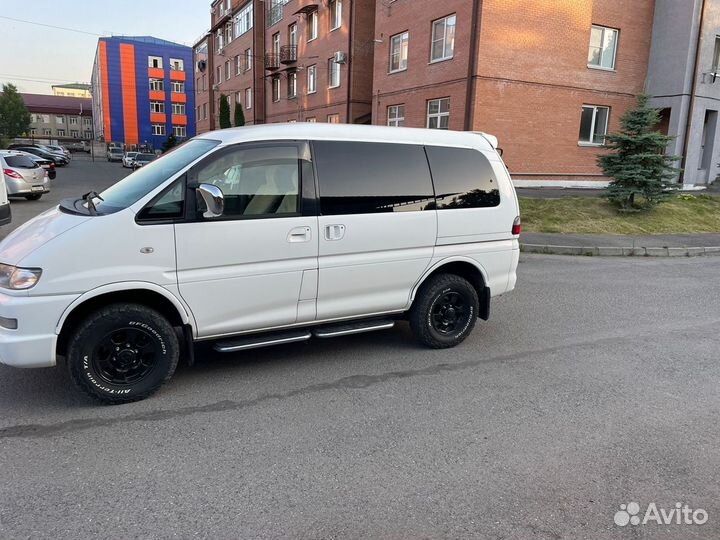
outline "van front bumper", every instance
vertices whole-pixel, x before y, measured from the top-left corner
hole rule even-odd
[[[64,311],[78,296],[74,295],[44,296],[13,296],[0,292],[0,363],[11,366],[24,368],[49,367],[56,365],[56,348],[58,336],[55,330]]]

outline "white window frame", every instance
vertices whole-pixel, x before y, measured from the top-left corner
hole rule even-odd
[[[580,146],[585,146],[600,147],[605,145],[605,137],[607,136],[610,122],[611,107],[598,105],[588,105],[586,104],[582,106],[583,113],[585,109],[592,109],[593,113],[590,128],[591,141],[586,141],[579,139],[578,144]],[[595,142],[595,130],[597,119],[599,109],[607,110],[606,122],[602,136],[602,142]],[[582,113],[581,115],[581,127],[582,125]]]
[[[405,123],[405,104],[398,104],[394,105],[387,106],[387,125],[393,127],[403,127]],[[402,115],[399,114],[401,110],[402,107]]]
[[[287,77],[288,77],[288,92],[287,99],[293,99],[297,97],[297,72],[293,71],[288,73]]]
[[[249,2],[247,6],[240,10],[234,19],[234,28],[235,38],[239,37],[253,28],[253,2]]]
[[[307,117],[305,121],[305,122],[310,123],[315,123],[317,122],[317,118],[315,117]]]
[[[451,59],[454,57],[454,51],[455,33],[457,18],[456,14],[451,14],[442,18],[432,21],[431,26],[430,63],[439,62]],[[434,43],[442,41],[443,47],[443,51],[442,55],[438,57],[434,57]],[[451,25],[453,29],[453,36],[449,54],[448,51],[448,45],[447,41],[448,29]],[[436,36],[437,23],[443,23],[443,31],[442,36]],[[452,18],[452,25],[448,24]]]
[[[185,115],[186,113],[186,108],[185,104],[181,103],[172,103],[171,106],[171,110],[173,115]]]
[[[332,114],[328,114],[326,119],[327,123],[331,123],[338,124],[340,123],[340,115],[337,113],[330,113]]]
[[[91,118],[87,117],[83,119],[83,125],[87,126],[91,126],[92,125],[92,121]]]
[[[331,57],[328,61],[328,88],[338,88],[341,84],[341,65],[333,60],[335,59]]]
[[[173,135],[176,137],[187,137],[187,131],[186,126],[177,125],[173,125],[172,127],[173,131]]]
[[[245,89],[245,106],[246,110],[252,109],[253,95],[252,87],[249,87]]]
[[[57,132],[57,136],[60,137],[64,137],[66,133],[65,130],[66,129],[58,129]]]
[[[58,116],[60,115],[56,116],[56,124],[63,125],[65,124],[65,120],[64,116]]]
[[[281,98],[281,85],[279,76],[276,76],[271,79],[271,88],[272,86],[271,98],[274,103],[279,102]]]
[[[426,128],[431,129],[449,129],[450,109],[450,100],[449,96],[444,98],[440,98],[432,99],[427,101],[426,116],[427,116],[426,123]],[[431,103],[435,103],[433,102],[437,102],[438,106],[438,113],[430,113],[430,109]],[[448,101],[448,112],[440,112],[441,107],[440,106],[443,101]],[[440,127],[442,117],[448,117],[448,127],[444,128]],[[430,127],[430,122],[431,118],[437,118],[437,127],[433,128]]]
[[[308,34],[307,41],[309,42],[317,39],[318,35],[319,18],[317,10],[313,10],[308,13],[307,18],[307,24]]]
[[[165,124],[155,123],[154,122],[151,126],[152,135],[157,136],[162,136],[166,134],[166,129]]]
[[[222,81],[222,67],[223,66],[219,65],[217,66],[216,67],[216,84],[221,83]]]
[[[290,46],[297,46],[298,42],[298,27],[297,23],[291,23],[288,28],[288,40]]]
[[[619,41],[620,29],[593,24],[591,28],[590,41],[588,49],[588,57],[587,68],[594,69],[609,71],[615,71]],[[602,66],[605,52],[604,47],[607,34],[614,34],[614,47],[612,53],[612,62],[611,66]],[[591,51],[595,48],[592,44],[593,34],[596,31],[600,31],[599,64],[591,63]]]
[[[79,130],[71,130],[70,132],[70,136],[77,139],[78,137],[79,139],[79,134],[80,134]]]
[[[170,70],[175,71],[180,71],[180,72],[184,71],[184,61],[181,59],[174,58],[170,58],[169,60],[170,66]]]
[[[230,80],[230,79],[232,75],[231,61],[226,59],[225,64],[225,80]]]
[[[318,65],[314,64],[307,67],[307,94],[315,94],[317,91],[317,66]]]
[[[153,113],[165,113],[165,103],[162,101],[151,100],[150,103],[150,112]]]
[[[78,118],[73,116],[70,116],[69,119],[69,124],[72,125],[77,125],[78,123]]]
[[[43,131],[44,136],[51,136],[52,134],[52,130],[47,128],[46,127]]]
[[[389,73],[395,73],[405,71],[407,70],[409,47],[409,32],[405,31],[391,36],[390,41]],[[396,56],[397,58],[398,68],[393,68],[393,61]],[[404,53],[404,66],[403,63],[403,51]]]
[[[164,83],[163,79],[153,78],[152,77],[149,81],[149,87],[151,91],[164,91]]]
[[[244,71],[248,71],[252,69],[252,48],[247,48],[244,53],[245,63]]]
[[[160,56],[148,56],[148,67],[151,68],[163,69],[163,58]],[[157,65],[153,65],[155,61],[157,61]]]
[[[185,83],[181,81],[171,81],[171,93],[185,93]]]
[[[235,60],[236,73],[236,77],[242,73],[242,55],[236,55]]]
[[[330,6],[329,4],[330,14],[330,31],[336,30],[342,27],[342,0],[330,0]]]

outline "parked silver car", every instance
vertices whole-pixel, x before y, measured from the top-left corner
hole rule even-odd
[[[6,186],[8,196],[13,197],[24,197],[28,200],[37,200],[41,198],[43,194],[50,192],[50,181],[46,170],[23,153],[10,150],[5,151],[0,151],[0,161]]]

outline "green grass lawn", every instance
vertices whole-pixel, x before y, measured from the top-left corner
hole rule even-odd
[[[638,235],[645,234],[720,233],[720,197],[681,194],[676,196],[647,213],[631,214],[619,214],[604,198],[596,197],[579,198],[575,197],[552,199],[520,198],[523,232]]]

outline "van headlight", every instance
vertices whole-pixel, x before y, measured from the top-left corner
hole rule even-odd
[[[0,264],[0,288],[16,290],[22,290],[29,289],[36,285],[42,275],[42,270],[38,268],[22,268],[4,264]]]

